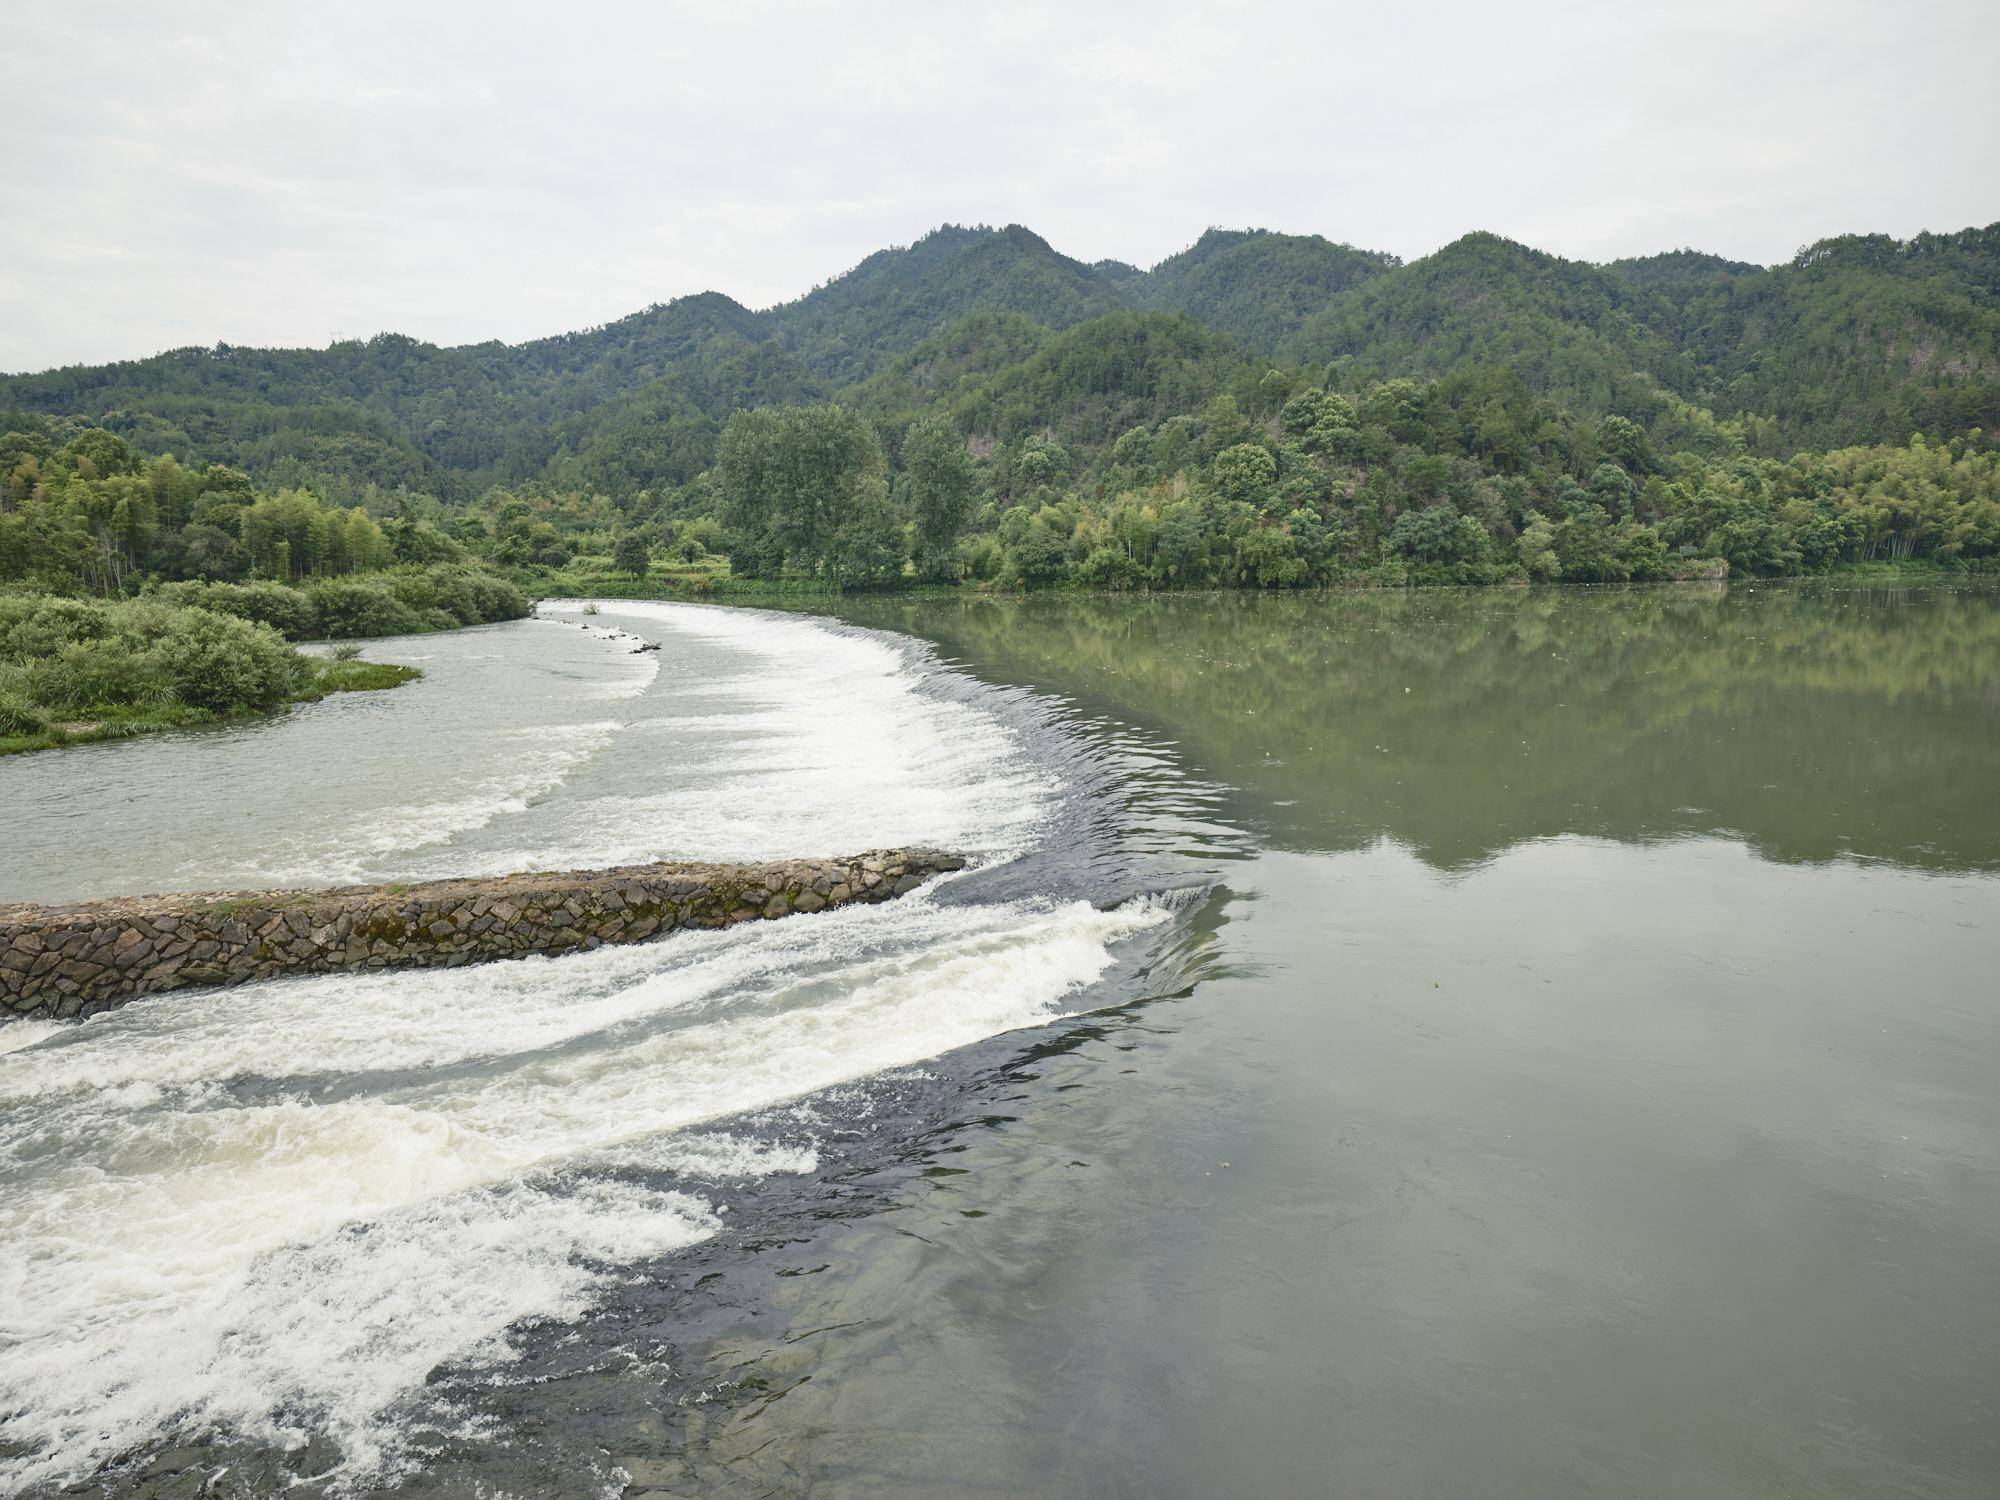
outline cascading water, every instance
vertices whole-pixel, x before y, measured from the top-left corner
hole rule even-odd
[[[911,646],[798,618],[678,606],[617,606],[616,623],[661,637],[667,650],[637,655],[607,621],[546,619],[415,643],[431,675],[399,701],[321,705],[256,733],[194,736],[73,753],[61,769],[104,786],[94,817],[33,773],[16,778],[24,832],[7,895],[596,866],[674,856],[755,858],[924,842],[967,852],[975,871],[899,902],[566,957],[456,970],[287,980],[139,1003],[81,1025],[0,1030],[0,1435],[0,1473],[14,1489],[74,1482],[169,1439],[289,1446],[320,1436],[337,1443],[340,1483],[381,1483],[416,1464],[408,1433],[476,1429],[478,1415],[425,1404],[432,1370],[505,1365],[520,1321],[574,1317],[630,1264],[712,1237],[724,1222],[716,1202],[635,1177],[631,1167],[747,1178],[814,1171],[815,1149],[705,1127],[1046,1019],[1114,965],[1116,945],[1166,922],[1166,907],[1143,896],[1100,907],[1073,877],[1008,878],[1008,862],[1074,832],[1073,788],[1026,743],[1031,705],[940,670]],[[233,817],[189,832],[184,808],[228,787]]]

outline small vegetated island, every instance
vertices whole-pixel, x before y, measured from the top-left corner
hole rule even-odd
[[[1067,258],[1026,229],[947,228],[874,257],[794,302],[755,312],[716,292],[683,298],[598,328],[524,344],[442,348],[393,335],[311,349],[188,348],[130,362],[0,377],[0,591],[107,601],[95,612],[9,605],[0,717],[10,744],[260,708],[327,686],[268,638],[186,613],[219,614],[292,640],[395,633],[518,616],[532,593],[750,595],[860,588],[1117,589],[1575,582],[1993,569],[2000,542],[2000,225],[1905,240],[1846,234],[1767,269],[1686,250],[1596,266],[1476,233],[1414,263],[1309,236],[1218,229],[1152,269]],[[206,691],[182,670],[194,642],[237,665]]]
[[[311,653],[293,644],[446,629],[521,616],[530,606],[520,588],[485,569],[456,562],[397,565],[389,533],[360,507],[339,513],[302,490],[253,500],[241,476],[218,466],[183,467],[167,456],[139,465],[95,433],[68,446],[52,463],[55,493],[107,522],[73,529],[0,594],[0,755],[267,714],[335,692],[392,688],[422,675],[414,667],[362,660],[351,644]],[[185,558],[221,529],[191,517],[233,506],[231,548],[247,548],[269,576],[250,582],[211,581]],[[295,573],[289,536],[300,542]],[[91,455],[108,459],[109,478]]]
[[[415,668],[362,661],[343,652],[325,658],[301,653],[270,628],[221,613],[145,599],[90,601],[41,596],[0,597],[0,754],[203,724],[272,711],[338,691],[394,687],[419,675]]]

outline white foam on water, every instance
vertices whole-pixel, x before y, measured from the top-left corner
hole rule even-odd
[[[69,1032],[72,1028],[60,1022],[21,1019],[0,1027],[0,1055],[26,1048],[49,1038]]]
[[[244,886],[359,883],[398,868],[397,857],[438,845],[517,813],[560,786],[624,727],[621,721],[603,720],[509,732],[498,737],[496,764],[487,774],[457,779],[436,799],[372,809],[359,817],[344,813],[316,815],[310,807],[302,808],[299,823],[286,844],[231,862],[195,861],[183,866],[183,873],[211,884],[223,881]]]
[[[604,701],[616,701],[634,698],[645,692],[660,670],[660,655],[655,651],[645,651],[640,649],[646,642],[628,632],[613,629],[590,634],[597,634],[623,649],[619,668],[593,689],[593,695]]]
[[[767,1147],[702,1128],[1044,1020],[1112,964],[1115,944],[1167,919],[1150,901],[1103,912],[1079,901],[950,902],[933,886],[898,901],[569,956],[458,969],[297,979],[146,1001],[0,1051],[0,1434],[26,1454],[0,1463],[0,1485],[70,1482],[149,1440],[216,1432],[280,1444],[325,1431],[341,1445],[345,1483],[384,1483],[413,1463],[432,1369],[506,1360],[508,1330],[526,1317],[575,1318],[630,1264],[718,1233],[716,1212],[693,1188],[667,1192],[629,1179],[631,1168],[674,1168],[697,1180],[813,1170],[811,1149]],[[660,785],[623,800],[619,817],[647,819],[634,843],[686,837],[652,819],[693,819],[702,839],[765,850],[861,846],[922,841],[1003,854],[1044,816],[1051,791],[992,714],[920,692],[910,660],[885,643],[793,621],[696,610],[662,612],[673,630],[713,631],[755,669],[704,687],[705,747],[659,766]],[[781,801],[806,786],[854,803],[803,812]],[[830,670],[829,687],[782,665],[805,653]],[[703,808],[719,786],[741,809],[725,818]],[[802,742],[837,741],[798,767]],[[538,846],[517,851],[535,864],[563,863]],[[609,825],[583,841],[600,863]],[[758,746],[775,764],[744,770]]]
[[[717,1227],[702,1201],[589,1178],[613,1162],[663,1161],[662,1137],[1045,1019],[1064,996],[1108,967],[1111,944],[1163,919],[1150,905],[1107,912],[1076,904],[940,908],[889,949],[849,931],[850,953],[824,953],[789,981],[775,963],[745,1003],[679,1025],[603,1035],[583,1049],[526,1051],[467,1075],[390,1074],[362,1093],[319,1104],[302,1095],[244,1105],[218,1084],[171,1084],[228,1055],[222,1020],[176,1027],[167,1004],[128,1008],[136,1046],[103,1021],[77,1030],[74,1041],[10,1054],[9,1096],[41,1101],[8,1136],[0,1238],[12,1251],[0,1278],[1,1404],[11,1413],[0,1432],[42,1450],[12,1475],[21,1481],[73,1478],[167,1426],[287,1442],[308,1428],[333,1433],[357,1475],[377,1475],[401,1453],[406,1402],[437,1363],[504,1357],[503,1330],[526,1316],[574,1317],[614,1265],[695,1242]],[[367,993],[331,994],[290,1018],[301,1058],[356,1067],[485,1050],[489,1009],[454,1005],[473,971],[436,971]],[[701,981],[629,973],[626,1013],[686,1007]],[[718,1161],[712,1142],[699,1167],[747,1175],[802,1168],[796,1159]],[[802,961],[839,924],[810,917],[767,926],[799,934]],[[427,1016],[430,1035],[413,1045],[366,1035]],[[596,954],[540,965],[556,1002],[567,969]],[[267,1047],[270,1017],[250,1012],[245,1043]],[[331,1011],[356,1024],[330,1039],[318,1027]],[[59,1156],[37,1149],[55,1134]]]
[[[677,933],[668,941],[428,972],[379,971],[324,975],[144,999],[78,1025],[23,1022],[23,1046],[47,1040],[52,1044],[0,1071],[0,1106],[55,1107],[68,1095],[102,1096],[123,1090],[134,1101],[151,1101],[155,1089],[185,1086],[200,1089],[242,1078],[280,1080],[433,1068],[475,1060],[521,1059],[576,1038],[605,1033],[673,1011],[685,1015],[726,999],[736,1015],[748,1005],[781,1003],[805,977],[825,972],[838,977],[820,982],[852,984],[882,965],[901,965],[907,952],[1042,929],[1046,919],[1016,905],[937,907],[932,886],[891,905],[858,906],[720,930]]]
[[[538,852],[579,867],[678,858],[767,859],[895,846],[935,846],[989,859],[1017,853],[1049,812],[1053,788],[1000,717],[977,703],[954,701],[924,690],[930,664],[887,636],[835,629],[805,617],[709,606],[623,601],[605,607],[657,624],[669,654],[677,640],[717,647],[730,668],[672,688],[677,709],[698,709],[634,721],[630,734],[649,737],[665,773],[655,784],[594,798],[571,798]],[[522,868],[520,855],[511,852],[486,859],[488,871]]]

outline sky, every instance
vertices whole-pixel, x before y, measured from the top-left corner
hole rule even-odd
[[[1993,0],[1656,0],[1652,3],[1231,3],[767,4],[756,1],[516,6],[485,0],[120,4],[10,0],[0,64],[0,372],[138,356],[194,343],[305,345],[393,330],[445,344],[553,335],[709,288],[758,307],[785,300],[941,223],[1024,223],[1069,255],[1154,264],[1216,225],[1306,232],[1415,259],[1476,228],[1593,261],[1688,246],[1768,264],[1827,234],[1955,229],[2000,220],[2000,20]]]

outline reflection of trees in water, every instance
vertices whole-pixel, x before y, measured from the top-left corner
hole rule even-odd
[[[1571,832],[1629,840],[1732,831],[1773,859],[1817,861],[1848,854],[1937,869],[2000,867],[2000,812],[1986,793],[2000,783],[2000,595],[1980,590],[1819,588],[1380,592],[1320,595],[1203,595],[854,602],[847,617],[930,637],[983,672],[1076,694],[1178,741],[1193,762],[1246,797],[1240,812],[1278,846],[1344,848],[1390,835],[1441,866],[1462,866],[1523,839]]]

